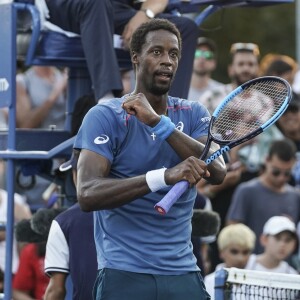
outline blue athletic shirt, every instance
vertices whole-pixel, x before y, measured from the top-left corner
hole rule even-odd
[[[154,209],[154,205],[161,200],[171,187],[171,186],[157,192],[148,194],[116,209],[94,211],[94,233],[97,251],[98,269],[109,268],[141,273],[168,275],[176,275],[199,270],[193,252],[191,240],[191,220],[196,193],[196,188],[188,189],[173,206],[166,215],[161,215]],[[152,134],[149,126],[142,123],[135,117],[127,114],[122,108],[124,97],[102,102],[91,109],[85,117],[78,134],[74,147],[85,149],[95,152],[107,158],[111,163],[110,178],[123,178],[132,177],[144,174],[148,171],[164,167],[169,168],[174,166],[182,161],[166,141],[162,141]],[[209,112],[200,103],[168,96],[168,116],[179,130],[196,139],[207,134],[210,117]]]

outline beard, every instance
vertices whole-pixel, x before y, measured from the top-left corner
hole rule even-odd
[[[202,77],[207,75],[211,75],[211,72],[207,70],[195,70],[193,71],[197,76]]]
[[[150,90],[151,93],[157,96],[160,96],[165,94],[168,93],[170,89],[170,85],[166,86],[161,86],[153,85]]]
[[[238,87],[239,86],[247,82],[248,81],[253,79],[257,77],[256,76],[248,73],[244,73],[242,74],[237,74],[233,75],[233,79],[236,83]]]
[[[171,79],[169,83],[164,84],[160,84],[155,81],[155,78],[153,78],[151,82],[148,82],[147,86],[147,90],[151,93],[157,96],[161,96],[166,94],[168,93],[173,82],[173,78]]]

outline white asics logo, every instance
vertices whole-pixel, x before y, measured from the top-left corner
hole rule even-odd
[[[97,144],[104,144],[108,142],[109,141],[109,137],[106,135],[103,134],[99,136],[94,139],[94,143]]]
[[[184,126],[183,122],[180,121],[176,126],[176,129],[182,132],[184,128]]]

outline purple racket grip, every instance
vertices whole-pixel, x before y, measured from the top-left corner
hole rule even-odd
[[[163,215],[167,214],[172,205],[176,202],[183,193],[187,190],[189,185],[188,181],[181,181],[177,183],[176,183],[163,198],[162,200],[157,203],[154,207],[158,213],[162,214]]]

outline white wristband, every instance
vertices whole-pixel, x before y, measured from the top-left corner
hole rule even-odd
[[[149,171],[146,174],[146,181],[149,187],[152,192],[155,192],[159,190],[168,186],[165,181],[164,176],[166,168],[162,168],[160,169]]]

